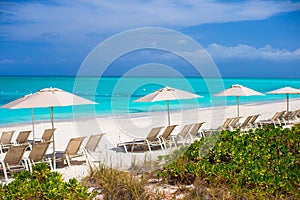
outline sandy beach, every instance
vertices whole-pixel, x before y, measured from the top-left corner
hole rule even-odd
[[[150,152],[140,153],[127,153],[120,151],[116,151],[116,147],[118,143],[123,142],[130,141],[134,138],[144,138],[152,127],[167,126],[167,113],[163,112],[154,112],[152,113],[135,114],[93,118],[87,119],[74,119],[69,121],[55,122],[55,138],[56,150],[63,151],[66,147],[70,138],[81,136],[86,136],[85,143],[90,135],[94,134],[105,133],[98,146],[98,151],[90,156],[90,160],[96,163],[100,162],[121,170],[127,170],[131,167],[133,163],[142,165],[146,161],[156,160],[157,156],[170,153],[171,150],[158,150]],[[189,123],[204,122],[203,129],[207,129],[216,128],[222,124],[227,117],[232,117],[236,116],[236,106],[226,106],[228,107],[202,108],[190,110],[176,111],[171,112],[171,124],[178,124],[173,134],[178,133],[184,125]],[[274,102],[266,103],[245,104],[240,106],[240,115],[242,116],[241,123],[248,115],[261,114],[257,121],[272,118],[275,112],[285,110],[286,108],[286,100]],[[88,174],[87,165],[76,165],[69,167],[59,168],[58,171],[62,173],[65,179],[74,178],[82,179]],[[17,132],[25,130],[32,130],[32,124],[21,124],[1,127],[1,132],[11,130],[15,130],[13,141],[17,136]],[[51,122],[35,123],[35,133],[36,137],[41,137],[44,129],[51,128]],[[290,99],[290,110],[300,109],[300,99]],[[53,151],[52,146],[48,150],[50,154]]]

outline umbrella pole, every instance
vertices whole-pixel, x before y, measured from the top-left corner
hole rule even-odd
[[[53,152],[52,159],[53,165],[53,169],[56,170],[56,164],[55,149],[55,134],[53,134]],[[52,129],[54,129],[54,107],[50,107],[51,113],[50,111],[51,119]]]
[[[287,108],[287,114],[289,110],[289,94],[286,94]]]
[[[53,117],[54,113],[54,107],[52,107],[50,108],[51,112],[51,119],[52,129],[54,129],[54,115]]]
[[[32,126],[33,140],[33,147],[35,144],[35,136],[34,123],[34,110],[35,109],[31,108],[32,118]]]
[[[170,113],[169,104],[169,100],[166,100],[167,107],[168,111],[168,124],[170,127]]]
[[[241,116],[239,115],[239,111],[240,101],[239,96],[236,96],[237,102],[237,117]]]

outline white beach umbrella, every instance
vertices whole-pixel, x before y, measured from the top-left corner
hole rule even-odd
[[[30,94],[13,101],[2,106],[0,107],[3,108],[16,109],[27,108],[31,108],[32,112],[32,118],[33,130],[34,128],[34,115],[33,108],[36,108],[49,107],[51,111],[50,114],[51,118],[52,130],[54,127],[54,107],[69,106],[73,105],[96,104],[98,103],[83,98],[73,94],[57,88],[45,88],[33,94]],[[55,167],[55,145],[54,134],[53,136],[53,159],[54,169]],[[35,140],[35,136],[33,136],[34,138]]]
[[[169,101],[171,100],[190,99],[203,97],[196,94],[173,88],[167,87],[165,87],[138,99],[133,102],[149,102],[162,101],[166,101],[168,112],[168,123],[170,126],[170,114]]]
[[[238,84],[235,85],[233,85],[227,89],[221,92],[214,95],[215,96],[235,96],[237,100],[237,115],[239,118],[239,110],[240,100],[240,96],[252,96],[265,95],[261,93],[251,89]]]
[[[300,90],[298,89],[297,89],[290,87],[286,87],[282,88],[268,92],[266,93],[269,94],[284,94],[286,95],[287,111],[288,113],[289,109],[289,94],[300,94]]]

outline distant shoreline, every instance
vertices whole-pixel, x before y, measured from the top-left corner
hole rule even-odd
[[[149,113],[158,115],[167,113],[164,111],[151,111],[153,112],[148,112],[124,113],[115,114],[109,113],[103,113],[95,116],[96,119],[107,118],[113,118],[117,119],[128,118],[133,118],[144,117],[148,115]],[[89,116],[81,116],[76,118],[56,119],[55,118],[55,113],[54,115],[54,121],[57,123],[66,122],[81,121],[88,120],[93,118],[95,117]],[[281,100],[272,100],[268,101],[251,103],[242,104],[239,106],[248,106],[263,105],[267,105],[273,103],[283,103],[287,100],[283,99]],[[183,111],[181,110],[188,111],[202,111],[214,109],[210,106],[207,107],[194,108],[180,109],[171,109],[172,114],[173,113],[177,113]],[[0,124],[0,128],[3,127],[3,128],[8,127],[17,127],[21,126],[30,125],[32,124],[31,120],[30,122],[19,122],[21,123],[16,122]],[[49,117],[49,120],[39,120],[35,121],[35,125],[46,123],[51,123]],[[217,106],[213,108],[215,109],[232,107],[236,107],[236,105],[227,105],[225,106]],[[291,102],[300,100],[300,98],[293,98],[289,100],[291,104]]]
[[[217,77],[208,77],[190,76],[183,76],[185,77],[179,76],[136,76],[128,76],[130,75],[122,76],[114,76],[110,75],[96,76],[87,76],[67,75],[0,75],[0,77],[43,77],[48,77],[46,78],[53,77],[65,78],[64,77],[74,78],[78,77],[79,78],[119,78],[123,77],[130,78],[142,78],[140,77],[147,78],[195,78],[195,79],[199,78],[203,79],[210,78],[216,78],[235,79],[284,79],[288,80],[293,79],[300,79],[300,77],[274,77],[249,77],[248,76],[240,77],[223,76]]]

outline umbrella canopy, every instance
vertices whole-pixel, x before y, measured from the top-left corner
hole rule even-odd
[[[92,104],[96,104],[98,103],[83,98],[73,94],[57,88],[45,88],[33,94],[30,94],[13,101],[2,106],[0,107],[3,108],[15,109],[26,108],[31,108],[32,112],[33,133],[34,135],[34,115],[33,108],[49,107],[51,110],[51,114],[50,112],[51,118],[52,128],[54,128],[54,107],[77,105]],[[55,167],[55,145],[54,134],[53,136],[53,159],[54,169]],[[34,140],[35,138],[33,134]]]
[[[289,94],[300,94],[300,90],[295,88],[289,87],[283,87],[285,88],[280,88],[266,93],[269,94],[284,94],[286,95],[287,109],[287,113],[289,110]]]
[[[57,88],[45,88],[33,94],[30,94],[11,102],[2,106],[2,108],[18,109],[21,108],[32,108],[47,107],[66,106],[75,105],[92,104],[96,104],[95,102],[88,100],[65,91]]]
[[[169,87],[165,87],[147,95],[134,101],[135,102],[149,102],[162,101],[166,101],[168,110],[168,123],[170,126],[170,116],[169,101],[171,100],[190,99],[203,97],[196,94],[181,90]]]
[[[239,118],[239,108],[240,102],[239,100],[240,96],[252,96],[265,95],[261,93],[251,89],[238,84],[234,85],[233,85],[227,89],[221,92],[214,95],[215,96],[235,96],[237,100],[237,115]]]

